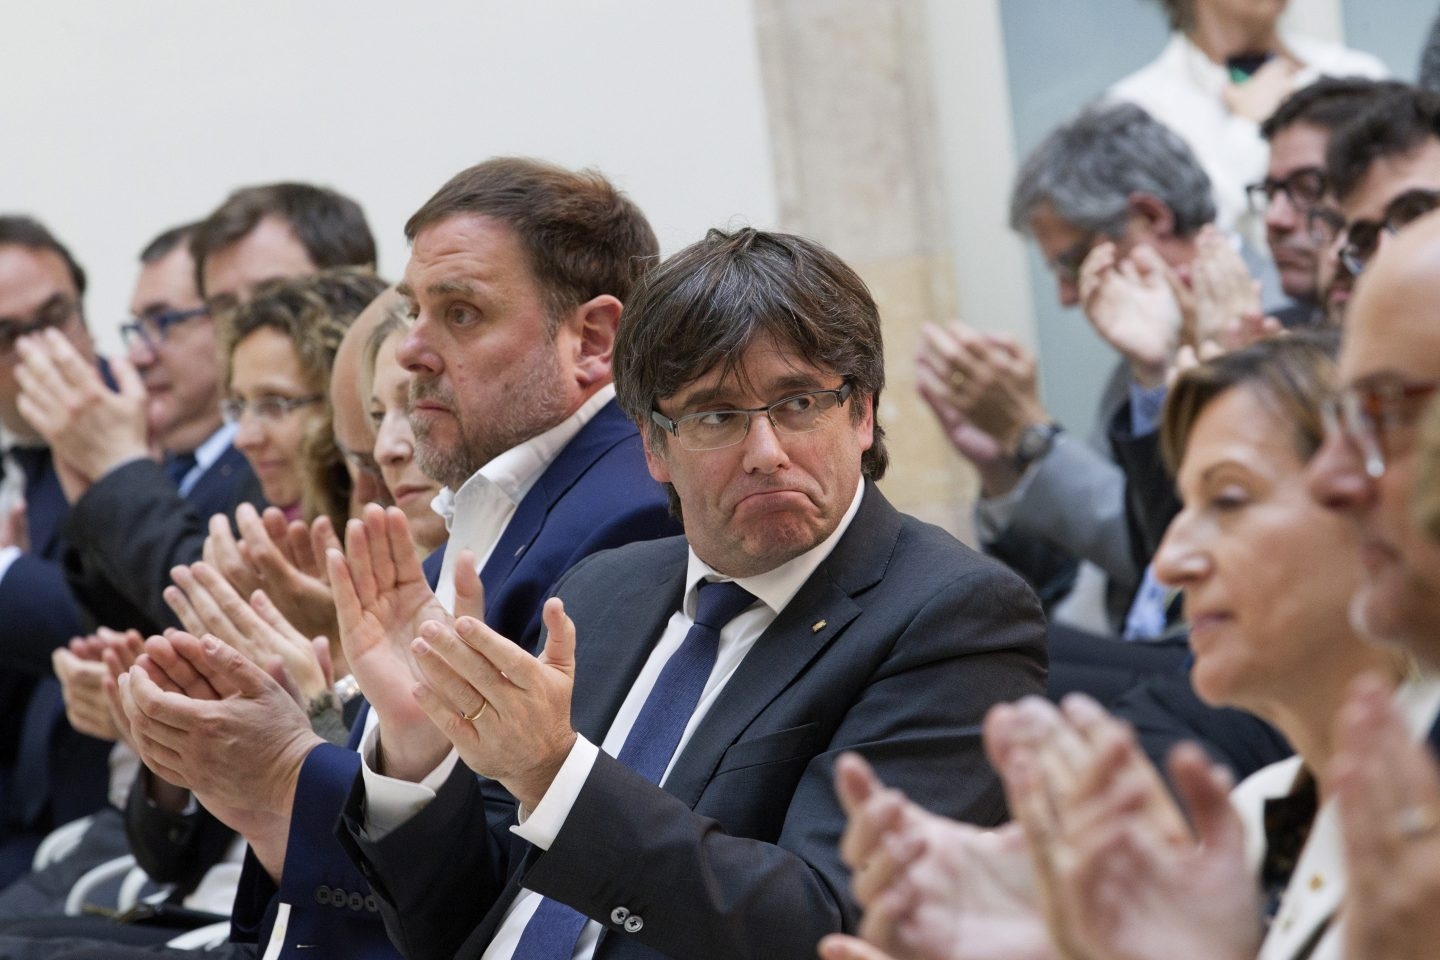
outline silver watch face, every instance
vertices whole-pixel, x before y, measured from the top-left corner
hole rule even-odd
[[[1029,427],[1023,432],[1017,445],[1016,458],[1023,463],[1029,463],[1047,453],[1059,431],[1059,427],[1054,424],[1039,424]]]

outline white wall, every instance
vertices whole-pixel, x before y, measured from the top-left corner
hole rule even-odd
[[[573,166],[597,166],[630,193],[648,214],[667,253],[728,221],[774,225],[776,202],[750,0],[501,1],[495,0],[254,0],[198,3],[191,0],[50,0],[6,5],[0,40],[0,131],[0,211],[31,213],[48,224],[92,274],[89,319],[103,346],[112,347],[128,302],[140,247],[161,229],[206,214],[235,186],[288,178],[334,185],[363,203],[379,242],[381,272],[397,279],[406,259],[402,222],[453,172],[493,154],[525,154]]]

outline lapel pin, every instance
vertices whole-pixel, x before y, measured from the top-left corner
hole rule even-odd
[[[827,620],[822,619],[812,624],[812,633],[819,633],[827,624]]]

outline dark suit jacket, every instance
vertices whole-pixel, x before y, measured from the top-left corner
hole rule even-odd
[[[601,409],[556,457],[519,505],[481,573],[486,599],[486,621],[497,631],[533,651],[539,645],[541,605],[561,575],[581,559],[597,551],[638,540],[672,536],[680,529],[669,513],[665,490],[648,475],[636,428],[612,401]],[[285,864],[279,891],[252,855],[248,856],[234,910],[233,940],[267,942],[280,902],[290,904],[284,956],[290,956],[300,943],[321,944],[327,956],[395,957],[369,888],[334,837],[335,824],[361,762],[356,749],[363,715],[349,749],[327,744],[312,750],[302,769],[294,803]],[[425,565],[432,575],[438,570],[439,551]]]
[[[186,496],[181,496],[159,465],[149,460],[136,460],[111,471],[91,486],[73,506],[64,529],[72,547],[66,558],[66,575],[75,594],[94,623],[118,629],[136,628],[146,635],[179,623],[164,601],[163,590],[170,582],[170,568],[200,560],[210,515],[223,512],[231,515],[239,503],[248,501],[264,507],[254,475],[241,453],[232,446],[205,472]]]
[[[61,694],[50,664],[51,652],[82,631],[80,613],[57,561],[67,546],[61,530],[68,507],[48,452],[38,475],[26,483],[26,516],[32,549],[15,560],[0,583],[0,638],[5,651],[0,666],[0,805],[0,886],[27,870],[34,847],[52,827],[100,809],[107,801],[109,744],[77,733],[66,722]]]
[[[861,509],[834,550],[758,640],[676,760],[662,790],[602,753],[551,849],[542,853],[517,840],[484,810],[480,780],[459,765],[433,802],[377,844],[363,835],[364,781],[357,781],[342,824],[343,838],[370,879],[392,937],[407,958],[480,957],[521,885],[566,903],[604,924],[596,960],[665,956],[721,960],[812,958],[820,935],[856,926],[858,912],[836,847],[845,821],[832,787],[832,762],[841,750],[860,750],[884,778],[927,808],[971,822],[996,824],[1005,814],[1000,787],[981,749],[981,719],[992,704],[1044,691],[1044,633],[1038,602],[1017,576],[962,546],[945,532],[897,513],[873,485],[867,485]],[[572,724],[598,745],[682,596],[687,548],[679,538],[619,548],[581,563],[556,587],[579,631]]]

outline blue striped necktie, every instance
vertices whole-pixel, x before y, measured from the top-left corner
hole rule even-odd
[[[650,781],[659,785],[715,665],[721,628],[754,603],[756,598],[734,582],[702,581],[697,589],[696,617],[683,642],[666,663],[625,739],[618,760]],[[512,957],[516,960],[569,960],[588,917],[564,904],[546,897],[542,900],[523,931]]]

